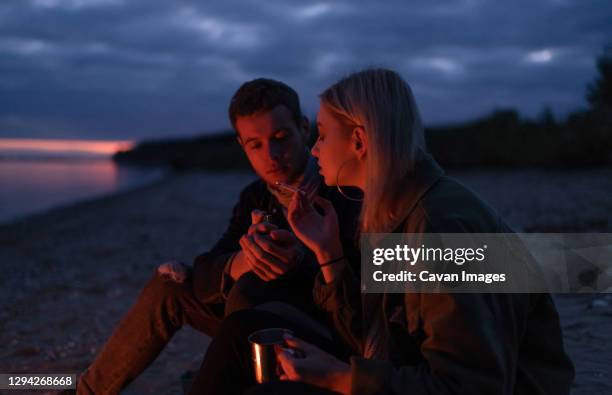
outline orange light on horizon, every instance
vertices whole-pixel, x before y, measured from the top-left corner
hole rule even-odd
[[[135,141],[125,140],[75,140],[28,139],[6,138],[0,138],[0,151],[25,152],[30,152],[34,151],[44,153],[75,153],[105,156],[110,156],[117,152],[130,149],[135,145]]]

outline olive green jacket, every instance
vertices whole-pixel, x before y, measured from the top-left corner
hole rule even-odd
[[[574,368],[564,349],[559,317],[550,294],[424,294],[379,294],[380,307],[388,339],[388,357],[382,360],[351,357],[352,394],[376,394],[568,394],[574,377]],[[466,187],[446,175],[429,154],[421,152],[416,168],[405,187],[411,192],[403,223],[395,232],[414,233],[508,233],[512,232],[495,212]],[[320,273],[315,282],[314,301],[330,315],[336,329],[357,354],[363,355],[364,345],[362,306],[365,297],[378,297],[360,293],[360,280],[351,267],[359,267],[359,263],[349,262],[338,279],[326,285]]]

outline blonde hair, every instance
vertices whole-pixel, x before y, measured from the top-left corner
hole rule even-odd
[[[366,178],[363,203],[360,216],[360,232],[391,232],[398,223],[406,193],[404,179],[414,168],[418,148],[425,149],[424,132],[420,116],[411,89],[398,73],[385,69],[366,69],[343,78],[320,94],[321,102],[325,104],[338,115],[340,120],[350,126],[363,126],[368,139],[368,148],[366,160]]]

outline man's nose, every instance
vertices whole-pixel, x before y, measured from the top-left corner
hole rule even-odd
[[[276,144],[270,144],[268,149],[269,153],[269,157],[273,160],[277,160],[281,158],[283,153],[281,147],[280,147]]]

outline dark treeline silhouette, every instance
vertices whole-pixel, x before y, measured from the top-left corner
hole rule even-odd
[[[537,120],[522,119],[516,110],[510,109],[497,110],[485,117],[461,124],[427,129],[426,134],[428,149],[441,164],[447,167],[478,167],[482,166],[575,168],[600,166],[612,164],[612,47],[608,47],[597,60],[598,77],[587,87],[586,98],[590,106],[587,110],[572,113],[561,121],[556,121],[550,110],[546,108]],[[234,131],[225,131],[214,135],[195,138],[151,141],[140,143],[133,150],[116,154],[113,158],[121,163],[156,165],[165,164],[179,170],[197,168],[216,170],[249,168],[248,163],[235,139]],[[318,132],[313,128],[313,142]]]
[[[113,156],[114,160],[120,163],[142,165],[167,165],[176,170],[203,169],[216,170],[250,169],[249,163],[236,140],[236,134],[232,131],[223,131],[216,134],[192,138],[168,139],[147,141],[140,143],[131,150],[117,153]]]
[[[571,167],[599,166],[612,163],[612,52],[609,48],[597,60],[597,67],[599,74],[595,81],[587,87],[587,99],[591,107],[587,110],[571,113],[563,122],[556,122],[550,110],[546,109],[538,120],[523,120],[515,110],[498,110],[489,116],[461,125],[428,129],[427,138],[429,149],[438,160],[447,166],[506,166]]]
[[[512,167],[588,167],[605,165],[612,162],[612,120],[609,113],[585,111],[572,114],[563,122],[557,124],[548,111],[540,120],[523,120],[515,110],[499,110],[487,117],[458,126],[427,129],[428,148],[441,164],[451,167],[495,166]]]

